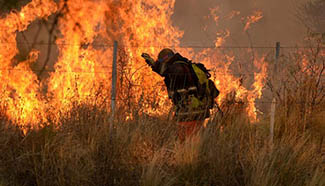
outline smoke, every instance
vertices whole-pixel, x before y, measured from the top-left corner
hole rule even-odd
[[[216,32],[224,32],[226,28],[230,31],[230,35],[225,45],[246,46],[274,46],[277,41],[281,42],[281,46],[292,46],[300,42],[306,34],[306,30],[303,24],[298,21],[296,15],[298,5],[309,0],[271,0],[245,0],[203,0],[199,1],[195,0],[176,0],[173,21],[176,26],[185,31],[184,36],[181,43],[186,46],[194,45],[205,46],[213,46],[214,41],[216,36]],[[257,11],[261,11],[263,18],[258,23],[254,24],[245,33],[244,28],[244,22],[246,17],[251,15]],[[217,8],[216,15],[219,16],[217,23],[209,16],[212,8]],[[237,12],[239,14],[233,14]]]

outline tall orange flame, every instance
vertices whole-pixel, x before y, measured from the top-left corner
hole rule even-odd
[[[9,117],[16,120],[20,119],[24,122],[38,121],[37,113],[42,113],[43,103],[40,99],[40,92],[38,79],[29,67],[29,63],[34,62],[38,56],[38,51],[32,51],[29,55],[29,57],[26,61],[22,62],[15,66],[11,63],[18,52],[16,45],[16,31],[22,31],[26,30],[29,24],[37,18],[45,18],[54,13],[57,9],[56,4],[51,0],[34,0],[24,7],[23,7],[19,13],[15,12],[12,12],[2,19],[0,19],[1,30],[0,35],[0,59],[1,63],[0,78],[2,82],[0,86],[2,99],[1,100],[7,108],[7,113]]]
[[[72,102],[86,102],[100,88],[107,94],[109,86],[109,73],[105,67],[110,64],[111,54],[106,54],[112,50],[106,50],[95,49],[96,46],[93,46],[94,41],[99,34],[103,32],[104,16],[106,9],[106,5],[100,1],[91,1],[69,0],[71,1],[61,2],[60,7],[66,6],[69,13],[65,14],[63,18],[60,19],[59,24],[62,37],[56,40],[60,52],[58,60],[55,65],[55,72],[50,74],[50,78],[48,86],[48,96],[52,98],[52,104],[57,108],[69,109]]]

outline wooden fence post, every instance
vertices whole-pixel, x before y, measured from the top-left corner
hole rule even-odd
[[[270,142],[271,146],[273,144],[274,132],[275,115],[276,105],[276,99],[274,90],[275,92],[277,88],[277,87],[274,79],[277,71],[277,66],[280,50],[280,42],[277,42],[276,45],[276,49],[275,60],[273,74],[272,80],[274,89],[273,92],[273,97],[271,105],[270,125]]]
[[[117,72],[117,51],[118,45],[117,41],[114,41],[113,56],[112,73],[112,78],[111,95],[111,122],[110,126],[112,126],[112,124],[114,120],[115,115],[116,97],[116,90]],[[109,128],[111,129],[111,127]]]

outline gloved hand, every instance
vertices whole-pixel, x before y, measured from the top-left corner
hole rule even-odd
[[[153,58],[151,58],[149,54],[145,53],[142,53],[141,57],[143,57],[148,65],[151,67],[153,66],[155,62]]]

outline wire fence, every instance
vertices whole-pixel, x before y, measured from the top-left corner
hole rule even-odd
[[[242,66],[242,70],[247,65],[253,64],[255,56],[254,52],[249,52],[245,49],[252,49],[256,50],[257,54],[269,56],[270,57],[264,61],[272,63],[275,55],[272,55],[276,49],[276,47],[268,46],[218,46],[220,47],[212,46],[197,46],[193,45],[167,46],[156,46],[152,45],[144,46],[130,46],[121,44],[117,48],[138,48],[146,52],[145,48],[152,48],[150,47],[159,48],[186,48],[193,49],[197,48],[204,49],[214,49],[224,51],[219,54],[219,59],[215,59],[214,56],[210,57],[209,54],[204,54],[199,52],[194,54],[192,61],[205,63],[205,61],[200,61],[201,55],[215,63],[215,64],[223,62],[227,62],[228,59],[225,59],[225,56],[235,57],[234,64]],[[38,69],[34,67],[31,71],[38,72],[46,72],[69,73],[111,73],[111,61],[105,60],[106,65],[99,64],[93,69],[97,71],[87,70],[80,70],[74,69],[68,70],[57,68],[58,69],[50,68],[46,68]],[[325,47],[305,46],[280,46],[282,56],[295,51],[295,49],[319,49],[324,51],[324,59],[325,57]],[[50,45],[70,45],[78,47],[91,46],[103,47],[107,47],[113,49],[113,45],[109,44],[87,44],[51,43]],[[256,74],[251,70],[248,72],[239,72],[233,71],[229,73],[217,72],[212,72],[218,75],[225,75],[230,74],[236,76],[252,76]],[[3,68],[2,69],[0,65],[0,71],[4,71],[8,70],[13,71],[29,71],[24,69],[14,68]],[[50,63],[53,64],[58,60],[54,57],[58,55],[57,53],[51,55]],[[33,43],[33,45],[48,45],[50,43]],[[143,65],[138,68],[143,68],[147,66],[143,59]],[[11,43],[14,44],[29,44],[24,42],[23,43],[17,42],[19,43]],[[0,42],[0,45],[8,44],[9,43]],[[214,70],[212,65],[209,70]],[[43,52],[48,53],[52,51],[50,51]],[[95,62],[98,63],[99,61]]]
[[[157,48],[202,48],[202,49],[206,48],[219,49],[274,49],[277,47],[273,46],[254,46],[256,45],[248,46],[236,46],[232,45],[226,46],[204,45],[126,45],[120,44],[119,47],[124,48],[152,48],[150,47]],[[0,42],[0,45],[5,45],[10,44],[15,45],[19,44],[20,45],[28,45],[33,44],[34,46],[41,45],[39,46],[47,45],[53,45],[72,46],[81,47],[88,46],[103,47],[112,48],[115,46],[111,43],[100,43],[98,44],[90,43],[46,43],[42,42],[38,43],[32,42]],[[287,49],[325,49],[325,46],[315,46],[309,45],[311,46],[305,46],[298,45],[294,46],[280,46],[280,48]]]
[[[125,45],[121,44],[123,45],[119,45],[119,48],[131,48],[129,47],[144,48],[156,47],[163,48],[212,48],[216,49],[237,50],[242,51],[242,55],[249,55],[246,49],[253,49],[260,50],[264,53],[270,52],[274,52],[276,48],[275,46],[218,46],[220,47],[214,46],[205,46],[191,45],[169,46],[153,46],[155,45],[147,46],[135,46]],[[61,73],[68,73],[81,74],[90,74],[97,73],[108,74],[108,75],[112,72],[111,65],[102,65],[88,71],[83,69],[79,70],[75,69],[71,70],[62,69],[58,68],[48,69],[30,69],[8,68],[0,68],[0,72],[3,71],[14,71],[21,72],[19,71],[38,72]],[[224,72],[216,71],[211,71],[211,74],[218,76],[225,76],[229,75],[238,78],[245,76],[249,76],[250,79],[253,79],[253,76],[259,74],[247,69],[246,72],[237,72],[242,69],[235,71]],[[108,43],[98,44],[84,44],[62,43],[33,43],[33,45],[62,45],[75,46],[80,47],[87,46],[108,47],[113,48],[113,44]],[[314,48],[321,49],[325,49],[325,47],[305,46],[280,46],[281,53],[287,53],[295,49],[309,49]],[[253,60],[238,60],[234,62],[240,65],[249,64],[253,65]],[[13,43],[0,42],[0,45],[9,44],[30,44],[26,42],[11,42]],[[255,103],[266,104],[271,104],[273,101],[262,101],[256,100]],[[308,103],[309,102],[289,102],[292,104],[314,104],[312,102]],[[139,68],[144,68],[148,66],[143,59],[143,65]],[[320,74],[321,78],[325,77],[325,72]],[[137,85],[141,87],[141,84]],[[165,85],[159,85],[162,87]]]

